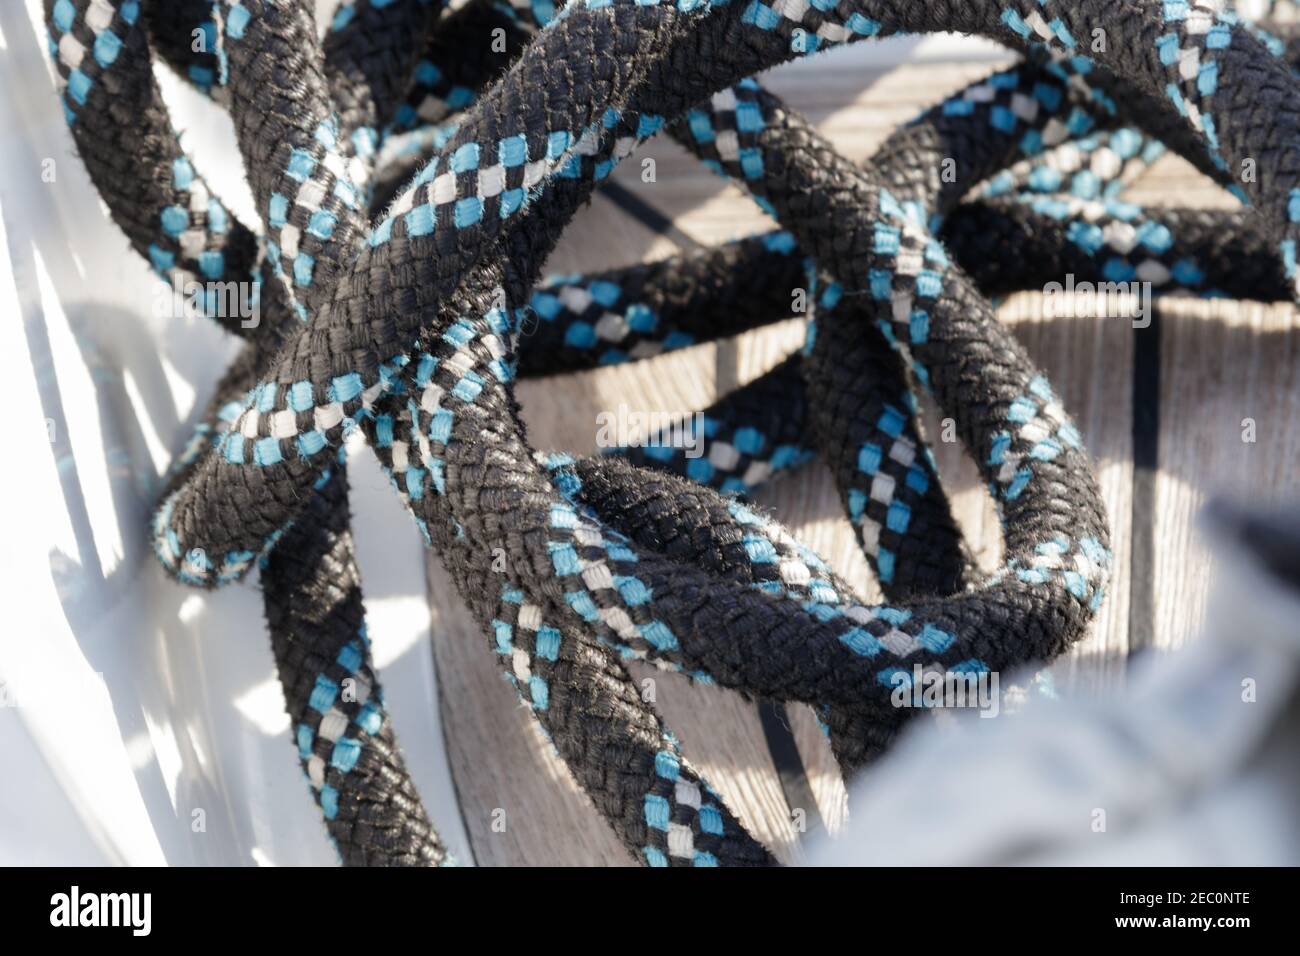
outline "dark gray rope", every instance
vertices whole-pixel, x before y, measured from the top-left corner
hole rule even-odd
[[[346,680],[370,682],[337,451],[347,430],[360,427],[567,764],[627,845],[650,864],[756,864],[772,859],[685,761],[619,659],[638,657],[765,698],[818,706],[846,769],[881,751],[906,714],[887,703],[894,676],[914,664],[980,673],[1055,655],[1079,637],[1101,599],[1109,557],[1105,516],[1076,432],[1041,376],[939,239],[964,236],[962,214],[998,225],[999,242],[1042,242],[1060,258],[1092,214],[998,198],[964,214],[957,186],[936,178],[935,159],[956,156],[963,190],[1049,145],[1116,122],[1117,89],[1152,107],[1147,129],[1226,175],[1249,157],[1261,173],[1246,189],[1259,211],[1258,244],[1293,274],[1292,163],[1297,81],[1251,31],[1194,6],[1183,16],[1129,2],[930,5],[875,1],[803,10],[797,21],[771,6],[613,3],[567,7],[465,113],[426,111],[430,123],[452,117],[440,150],[377,220],[369,215],[375,148],[410,121],[399,102],[412,87],[473,88],[491,69],[421,75],[420,40],[442,27],[423,4],[357,5],[322,46],[306,5],[218,2],[211,8],[215,51],[186,70],[230,108],[266,237],[263,249],[204,189],[176,144],[150,77],[151,50],[135,4],[96,0],[46,3],[71,125],[92,178],[134,245],[164,274],[257,277],[267,321],[220,386],[210,417],[180,463],[154,526],[159,560],[184,582],[210,586],[236,579],[265,554],[268,618],[286,686],[315,671],[311,692],[287,694],[316,794],[348,862],[439,862],[444,856],[406,779],[379,707],[343,708]],[[551,308],[534,279],[566,222],[615,163],[666,122],[706,158],[756,192],[806,254],[818,321],[807,354],[714,408],[708,472],[691,482],[614,457],[577,461],[529,449],[511,395],[527,304]],[[1034,61],[900,132],[864,170],[845,162],[801,120],[744,78],[809,46],[934,28],[984,33],[1028,51]],[[824,563],[767,518],[709,487],[741,492],[813,451],[828,459],[891,604],[867,607]],[[684,343],[663,329],[710,335],[691,303],[744,299],[734,330],[768,320],[773,301],[707,285],[775,256],[788,265],[794,242],[770,237],[695,258],[674,319],[671,283],[648,267],[615,289],[657,302],[624,312],[623,358]],[[914,423],[911,384],[931,389],[988,479],[1004,516],[1007,560],[992,578],[980,579],[968,561]],[[576,316],[537,336],[537,369],[563,369],[590,321]],[[771,415],[764,431],[747,405],[773,406],[771,386],[797,373],[804,386],[795,416]],[[152,25],[169,60],[187,62],[173,39],[203,12],[190,7]],[[1101,26],[1107,47],[1085,63],[1079,42]],[[1192,52],[1213,69],[1179,73]],[[509,556],[504,576],[490,567],[497,547]],[[336,625],[318,612],[348,606]],[[807,423],[807,448],[788,424]]]

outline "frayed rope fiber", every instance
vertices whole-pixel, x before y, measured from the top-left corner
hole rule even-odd
[[[406,771],[371,659],[349,517],[343,439],[357,430],[378,456],[428,546],[439,553],[522,699],[627,849],[646,865],[768,865],[774,860],[687,761],[623,663],[640,659],[754,696],[816,707],[845,773],[881,754],[911,711],[890,706],[890,692],[916,666],[978,675],[1056,656],[1081,637],[1102,602],[1111,559],[1105,510],[1078,432],[1046,379],[996,318],[991,298],[1061,278],[1149,282],[1155,292],[1293,299],[1300,214],[1300,84],[1289,63],[1291,36],[1243,21],[1221,3],[1120,0],[799,0],[608,0],[471,3],[446,12],[433,0],[346,0],[322,32],[311,0],[45,0],[63,107],[79,153],[115,221],[161,279],[251,287],[262,321],[242,322],[206,299],[202,306],[245,345],[171,474],[151,529],[159,562],[181,582],[206,588],[231,583],[260,564],[266,618],[303,768],[343,862],[354,865],[440,865],[450,862]],[[518,416],[513,379],[645,358],[791,316],[793,288],[807,290],[810,318],[805,349],[703,411],[700,458],[662,442],[586,459],[534,451]],[[1024,53],[1022,62],[972,85],[894,133],[865,165],[850,162],[751,77],[767,67],[843,43],[938,29],[985,35]],[[577,277],[538,275],[565,226],[619,161],[662,130],[750,193],[780,230],[658,262]],[[865,604],[820,558],[745,500],[762,483],[815,457],[827,463],[888,604]],[[176,137],[152,73],[159,58],[230,111],[261,227],[241,223],[207,187]],[[978,465],[1004,520],[1005,558],[993,575],[981,574],[964,544],[917,423],[917,392],[931,393]],[[1167,147],[1184,155],[1253,205],[1252,214],[1142,208],[1117,199],[1125,184]],[[1260,174],[1236,181],[1246,159]]]

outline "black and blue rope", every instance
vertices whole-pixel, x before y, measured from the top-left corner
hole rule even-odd
[[[55,0],[47,5],[70,123],[94,180],[135,246],[161,269],[201,273],[215,251],[256,277],[266,321],[220,386],[209,417],[177,469],[154,526],[158,557],[180,579],[207,587],[238,578],[263,554],[269,618],[285,684],[315,673],[311,691],[285,694],[300,714],[299,746],[317,797],[348,862],[440,862],[445,857],[400,767],[375,694],[339,703],[345,680],[371,686],[337,449],[353,427],[364,434],[557,748],[627,846],[651,864],[756,864],[772,859],[685,761],[620,662],[635,656],[771,700],[811,702],[824,713],[840,760],[852,768],[885,746],[904,715],[886,704],[891,680],[913,662],[946,669],[996,669],[1055,654],[1079,637],[1104,592],[1106,523],[1078,436],[1043,378],[995,319],[979,285],[1024,282],[1032,267],[962,271],[941,240],[977,259],[983,222],[1013,250],[1030,246],[1102,273],[1135,251],[1168,272],[1164,285],[1208,290],[1232,284],[1212,217],[1109,206],[1104,180],[1075,179],[1073,200],[1027,198],[1047,177],[963,208],[962,194],[1022,158],[1128,120],[1226,176],[1247,158],[1261,169],[1245,186],[1259,219],[1237,244],[1283,272],[1282,291],[1293,296],[1296,170],[1289,159],[1300,87],[1269,42],[1210,4],[986,2],[936,10],[896,1],[801,5],[599,2],[495,7],[524,33],[550,21],[487,89],[491,64],[457,72],[455,43],[421,61],[441,22],[419,1],[346,4],[321,45],[306,4],[219,1],[208,12],[189,4],[172,24],[213,23],[211,63],[164,42],[163,54],[230,108],[265,234],[261,247],[234,221],[218,232],[193,186],[148,75],[150,52],[133,0]],[[643,454],[577,460],[533,453],[517,418],[511,386],[518,363],[539,372],[633,358],[789,315],[789,285],[724,279],[777,260],[783,282],[795,257],[786,240],[757,240],[675,262],[689,277],[674,290],[669,267],[644,267],[617,278],[567,278],[534,291],[541,265],[571,214],[635,145],[675,119],[673,130],[762,199],[812,260],[816,331],[806,352],[714,409],[695,483],[662,472],[692,461]],[[823,45],[939,27],[988,34],[1032,54],[1022,71],[989,80],[989,92],[899,133],[864,170],[852,166],[745,76]],[[742,492],[779,466],[766,447],[803,458],[802,433],[830,463],[891,601],[870,607],[777,524],[705,485]],[[965,555],[912,417],[910,380],[932,390],[987,477],[1004,514],[1008,558],[999,573],[981,580]],[[368,207],[393,181],[373,171],[387,140],[408,129],[435,153],[379,218]],[[760,409],[798,371],[805,389],[788,413]],[[346,589],[338,621],[315,618],[332,583]],[[960,159],[962,189],[934,177],[945,149]],[[510,556],[500,591],[484,591],[496,547]],[[1088,60],[1078,43],[1101,25],[1113,40]],[[711,299],[736,308],[720,323],[691,306]],[[118,129],[126,104],[142,112],[139,137]],[[1125,115],[1125,103],[1159,104],[1151,117]]]

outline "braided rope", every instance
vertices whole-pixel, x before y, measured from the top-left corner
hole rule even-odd
[[[616,0],[465,7],[444,15],[426,0],[345,3],[320,42],[309,0],[140,3],[135,0],[46,0],[51,46],[75,143],[114,219],[161,277],[251,282],[265,320],[252,328],[207,311],[247,343],[174,471],[153,525],[158,560],[183,583],[211,587],[235,581],[260,562],[266,615],[305,771],[344,862],[437,864],[449,861],[403,767],[370,660],[347,512],[343,437],[360,430],[562,757],[627,847],[650,865],[754,865],[773,861],[681,754],[622,663],[639,658],[754,695],[817,706],[846,772],[882,752],[907,716],[888,696],[913,665],[978,674],[1056,655],[1080,637],[1103,598],[1110,557],[1105,513],[1076,428],[1022,348],[997,322],[988,298],[1062,274],[1141,277],[1161,290],[1294,297],[1299,170],[1290,158],[1300,95],[1283,42],[1211,3],[1027,0],[930,6],[891,0],[796,3]],[[803,282],[816,305],[805,350],[704,412],[703,457],[690,459],[662,443],[580,460],[530,449],[513,399],[513,378],[643,358],[790,315],[790,288]],[[1023,64],[969,87],[894,135],[863,168],[849,162],[748,75],[805,52],[891,33],[942,29],[984,34],[1026,52]],[[568,220],[618,162],[662,127],[751,193],[784,230],[647,266],[537,282],[540,267]],[[827,462],[889,604],[871,607],[788,532],[735,497],[816,455]],[[151,75],[157,54],[230,111],[261,222],[261,238],[214,199],[179,144]],[[993,576],[981,575],[966,551],[916,421],[914,389],[929,389],[975,457],[1004,518],[1005,560]],[[1260,173],[1237,189],[1255,215],[1140,209],[1115,197],[1167,145],[1227,182],[1245,159]],[[516,58],[509,68],[482,52],[481,34],[500,25]],[[489,567],[499,547],[509,556],[504,575]],[[1095,28],[1112,38],[1082,54]],[[961,174],[938,175],[950,157]]]

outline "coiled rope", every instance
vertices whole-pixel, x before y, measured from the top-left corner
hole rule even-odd
[[[1078,434],[1045,378],[996,318],[989,298],[1071,271],[1083,277],[1139,276],[1160,291],[1294,297],[1300,85],[1286,62],[1288,44],[1211,2],[1002,2],[606,0],[513,7],[475,3],[444,14],[428,0],[357,0],[342,6],[321,42],[309,0],[140,3],[135,0],[46,0],[51,46],[76,147],[117,224],[161,277],[254,283],[264,320],[253,329],[210,311],[246,343],[171,476],[152,529],[158,560],[183,583],[215,588],[261,564],[266,616],[302,762],[345,864],[439,864],[449,861],[404,769],[369,653],[348,514],[343,438],[359,428],[560,754],[628,849],[649,865],[754,865],[773,861],[687,761],[622,664],[639,658],[755,696],[816,706],[846,772],[886,748],[909,712],[889,706],[892,684],[913,666],[979,673],[1054,657],[1080,637],[1103,598],[1109,563],[1107,519]],[[584,460],[533,451],[516,412],[513,378],[642,357],[789,316],[791,287],[803,284],[816,304],[805,351],[705,410],[704,458],[690,460],[660,445]],[[897,132],[864,167],[848,161],[749,76],[800,54],[876,36],[936,30],[984,34],[1026,53],[1022,64],[975,84]],[[783,230],[648,266],[538,282],[538,272],[567,222],[617,162],[662,128],[748,190]],[[744,504],[743,493],[815,455],[827,462],[889,603],[870,606],[782,527]],[[178,143],[151,72],[157,54],[230,110],[261,222],[260,237],[213,196]],[[977,462],[1003,517],[1006,559],[992,576],[980,574],[966,552],[916,422],[915,389],[930,391]],[[1114,196],[1163,143],[1249,199],[1250,214],[1140,209]],[[482,49],[495,24],[520,53],[501,76]],[[1259,175],[1234,182],[1247,159]]]

